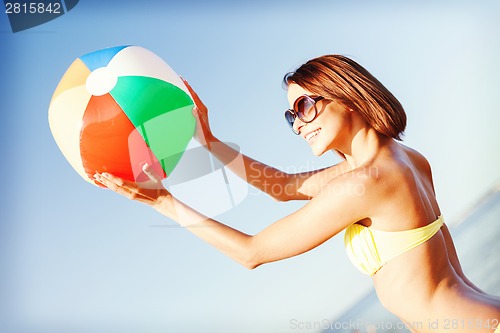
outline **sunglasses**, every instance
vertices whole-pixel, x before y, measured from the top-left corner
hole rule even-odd
[[[325,98],[321,96],[313,97],[306,95],[302,95],[296,99],[293,105],[293,109],[286,110],[284,115],[287,122],[290,127],[297,136],[300,132],[294,128],[294,123],[297,117],[304,123],[309,123],[313,121],[318,115],[318,111],[316,105],[318,101],[325,99]]]

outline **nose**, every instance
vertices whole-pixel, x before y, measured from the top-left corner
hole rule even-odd
[[[307,124],[302,121],[301,121],[299,117],[296,117],[293,124],[293,128],[296,133],[300,134],[300,129]]]

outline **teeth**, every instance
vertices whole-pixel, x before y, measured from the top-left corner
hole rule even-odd
[[[308,141],[309,141],[315,137],[320,133],[320,129],[316,130],[306,135],[305,139]]]

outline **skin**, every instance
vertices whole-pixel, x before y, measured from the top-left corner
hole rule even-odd
[[[340,154],[345,160],[331,167],[315,171],[296,174],[288,174],[242,155],[245,168],[232,170],[239,176],[279,201],[294,200],[309,200],[304,207],[270,225],[256,235],[249,235],[200,214],[178,201],[151,174],[152,182],[146,186],[128,182],[108,174],[95,174],[96,180],[118,193],[151,206],[250,270],[263,264],[295,256],[313,249],[354,223],[359,223],[379,230],[394,231],[413,229],[427,225],[437,219],[441,214],[435,195],[429,163],[421,154],[375,131],[356,111],[345,107],[337,101],[323,100],[317,103],[319,114],[313,122],[306,124],[297,119],[293,125],[310,146],[313,153],[319,156],[329,151]],[[430,240],[392,260],[380,269],[372,278],[381,303],[416,332],[494,332],[493,328],[483,324],[489,320],[490,325],[498,324],[500,317],[500,299],[484,293],[467,279],[462,271],[448,228],[444,225]],[[211,132],[208,120],[208,110],[188,84],[197,106],[194,110],[197,121],[196,137],[222,162],[231,161],[237,152],[217,139]],[[315,95],[292,82],[288,90],[288,101],[292,108],[296,99],[303,94]],[[313,131],[320,133],[310,140],[306,140]],[[459,320],[458,326],[452,327],[453,320]],[[276,185],[285,190],[276,193]],[[429,324],[437,322],[439,326]]]

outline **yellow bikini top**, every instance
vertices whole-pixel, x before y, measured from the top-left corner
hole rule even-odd
[[[406,252],[425,242],[438,232],[444,222],[443,218],[440,215],[437,220],[426,226],[414,229],[401,231],[383,231],[374,229],[355,223],[347,228],[344,237],[344,243],[348,256],[355,266],[362,272],[372,276],[389,261]]]

